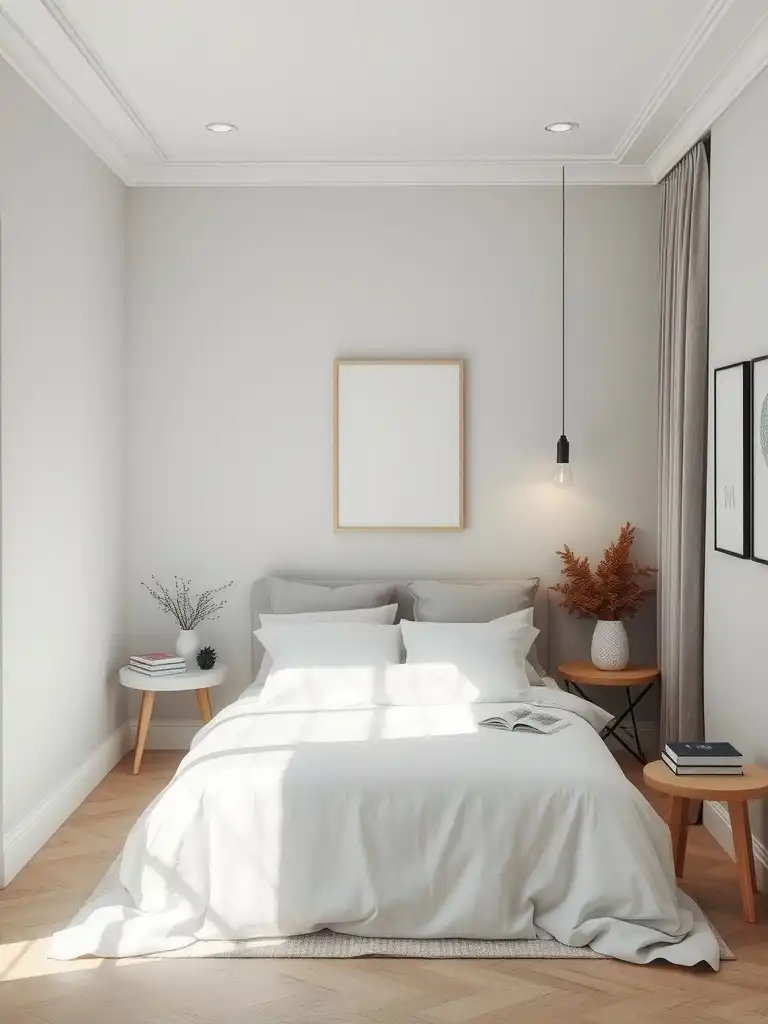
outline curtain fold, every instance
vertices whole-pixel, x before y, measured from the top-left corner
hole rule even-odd
[[[662,684],[660,742],[703,740],[703,617],[708,378],[709,170],[705,145],[699,142],[664,179],[661,222],[660,271],[659,419],[658,424],[659,505],[658,646]]]

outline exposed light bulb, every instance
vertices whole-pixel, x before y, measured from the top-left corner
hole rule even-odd
[[[570,487],[573,482],[573,475],[570,463],[569,441],[565,435],[561,435],[557,443],[557,460],[555,468],[552,475],[552,482],[559,487]]]
[[[557,487],[566,488],[572,486],[573,482],[573,475],[571,467],[569,463],[557,463],[554,471],[552,475],[552,481]]]

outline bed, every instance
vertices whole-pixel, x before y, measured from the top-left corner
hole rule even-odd
[[[112,882],[54,939],[51,956],[66,959],[83,955],[128,956],[171,950],[202,940],[303,934],[325,928],[352,935],[385,937],[552,938],[637,963],[665,960],[680,965],[719,964],[718,942],[696,905],[676,888],[669,831],[647,801],[627,780],[572,696],[543,688],[530,698],[560,709],[570,726],[550,736],[503,733],[477,726],[480,719],[505,710],[505,705],[392,706],[298,711],[265,707],[259,693],[248,691],[201,730],[171,783],[144,813],[129,836]]]

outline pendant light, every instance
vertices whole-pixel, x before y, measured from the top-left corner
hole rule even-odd
[[[556,465],[551,479],[555,485],[562,487],[569,487],[573,482],[573,476],[570,463],[570,446],[565,431],[566,366],[565,330],[566,312],[566,300],[565,277],[566,267],[565,204],[565,166],[562,170],[561,211],[562,233],[562,271],[561,280],[562,284],[561,307],[561,366],[562,378],[561,435],[557,443],[556,456]]]

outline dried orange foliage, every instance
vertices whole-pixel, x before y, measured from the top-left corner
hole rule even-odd
[[[638,579],[652,575],[656,570],[631,561],[630,554],[636,529],[627,522],[621,529],[618,539],[610,544],[596,570],[592,570],[588,557],[578,558],[566,544],[563,551],[557,552],[563,563],[562,574],[566,581],[553,586],[553,590],[562,595],[561,604],[570,614],[603,620],[618,620],[635,616],[639,606],[653,591],[640,585]]]

